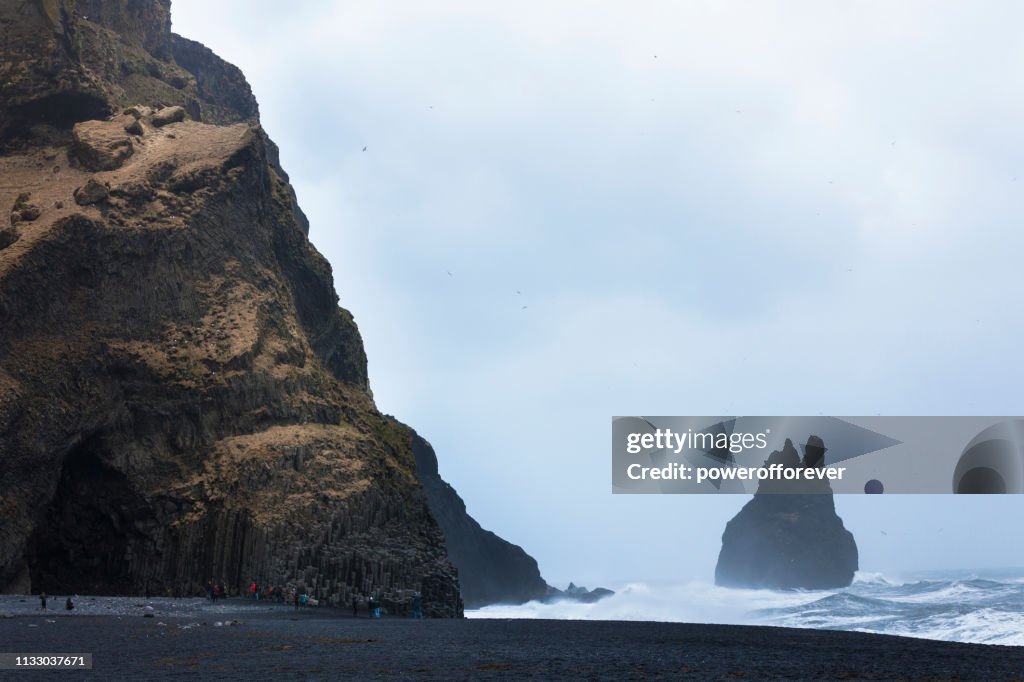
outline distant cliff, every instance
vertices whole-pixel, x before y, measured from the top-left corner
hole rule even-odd
[[[430,444],[414,432],[412,444],[418,475],[422,483],[432,512],[445,535],[450,560],[458,569],[463,598],[468,609],[496,603],[523,603],[527,601],[545,599],[549,593],[549,588],[541,576],[536,561],[521,548],[482,528],[467,512],[464,502],[455,490],[439,476],[436,456]]]
[[[761,482],[757,493],[726,526],[714,579],[717,585],[737,587],[787,589],[826,589],[849,586],[858,567],[858,550],[853,536],[844,526],[841,518],[836,514],[832,490],[827,480],[800,482],[800,492],[793,493],[794,485],[786,482]],[[780,463],[789,467],[822,466],[825,448],[820,439],[813,436],[808,439],[803,461],[789,439],[782,451],[773,452],[766,464]]]

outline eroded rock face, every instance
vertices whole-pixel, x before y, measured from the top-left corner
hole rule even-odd
[[[217,124],[230,123],[239,120],[258,120],[258,106],[241,71],[218,57],[202,44],[171,33],[171,45],[174,61],[195,77],[197,93],[202,120]]]
[[[802,494],[786,493],[793,486],[783,481],[763,481],[754,496],[726,526],[715,574],[715,584],[732,587],[787,589],[829,589],[850,586],[858,566],[858,550],[853,536],[844,526],[841,518],[836,514],[831,486],[826,479],[800,482]],[[803,461],[788,439],[782,451],[773,452],[766,463],[791,467],[820,466],[822,459],[814,447],[808,448]],[[815,442],[813,435],[808,441],[808,446]]]
[[[419,590],[428,616],[459,616],[462,612],[457,576],[416,475],[412,431],[378,413],[368,389],[365,352],[353,317],[338,305],[329,265],[306,239],[307,226],[272,145],[254,119],[255,108],[230,109],[232,101],[252,101],[245,82],[219,77],[240,91],[209,104],[217,125],[202,120],[203,103],[195,76],[171,61],[166,2],[24,0],[0,5],[3,53],[0,62],[0,207],[23,215],[28,192],[37,215],[17,221],[17,237],[0,250],[0,590],[123,593],[194,593],[213,577],[233,589],[249,582],[302,585],[324,601],[345,604],[372,594],[386,605],[406,601]],[[193,49],[189,70],[231,73],[213,54]],[[159,105],[183,107],[174,124],[155,126]],[[88,102],[43,116],[59,103]]]
[[[110,30],[159,59],[168,60],[171,52],[170,15],[171,0],[77,0],[76,7],[79,16]]]
[[[0,6],[0,114],[0,148],[16,148],[48,138],[63,145],[74,122],[102,119],[135,104],[155,108],[181,106],[189,118],[216,124],[258,121],[258,108],[242,72],[200,44],[170,33],[169,0],[5,0]]]

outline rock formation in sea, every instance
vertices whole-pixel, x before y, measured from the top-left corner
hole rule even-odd
[[[582,603],[594,603],[603,599],[615,595],[614,591],[600,587],[589,590],[583,586],[578,586],[571,582],[564,591],[550,586],[545,601],[550,602],[554,602],[564,600],[571,600],[578,601]]]
[[[169,0],[5,0],[0,6],[0,206],[7,212],[0,227],[0,592],[195,594],[211,578],[234,590],[251,582],[303,586],[324,601],[345,604],[372,594],[382,603],[407,601],[418,590],[428,616],[460,616],[463,608],[457,573],[427,499],[443,482],[435,474],[417,477],[418,437],[407,427],[378,412],[369,389],[364,348],[353,317],[338,305],[330,267],[307,239],[308,225],[272,143],[259,125],[257,105],[241,72],[199,44],[171,33]],[[520,550],[499,580],[465,571],[473,602],[502,595],[501,579],[515,595],[530,586],[537,564]],[[471,541],[451,534],[452,556],[513,546],[475,526]]]
[[[844,526],[841,518],[836,514],[831,486],[826,479],[796,483],[782,481],[762,481],[755,495],[727,525],[722,537],[722,545],[715,573],[715,584],[733,587],[786,589],[824,589],[844,587],[850,585],[858,566],[858,550],[853,536]],[[802,461],[791,441],[787,439],[783,450],[772,452],[766,463],[796,468],[821,466],[825,448],[820,438],[811,435],[805,448],[805,456]],[[793,492],[798,484],[800,492]]]

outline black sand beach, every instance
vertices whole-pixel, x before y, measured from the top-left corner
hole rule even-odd
[[[202,673],[203,679],[246,680],[275,679],[403,678],[429,680],[504,679],[865,680],[1024,680],[1024,648],[952,643],[847,632],[758,627],[665,623],[533,620],[431,620],[355,618],[343,611],[253,605],[230,599],[226,610],[201,607],[186,615],[169,600],[154,600],[155,618],[142,618],[141,600],[132,600],[124,615],[50,614],[19,615],[8,610],[0,620],[0,651],[24,653],[93,653],[93,670],[72,672],[32,671],[2,673],[3,679],[163,679],[189,672]]]

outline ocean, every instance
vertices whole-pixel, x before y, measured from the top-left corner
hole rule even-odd
[[[615,595],[592,605],[566,601],[547,604],[532,602],[517,606],[491,606],[467,612],[469,618],[538,618],[604,620],[628,620],[761,625],[859,631],[949,641],[1024,646],[1024,569],[1011,570],[907,574],[899,577],[860,571],[848,589],[817,591],[749,590],[726,588],[698,582],[672,586],[632,583],[618,587]]]

